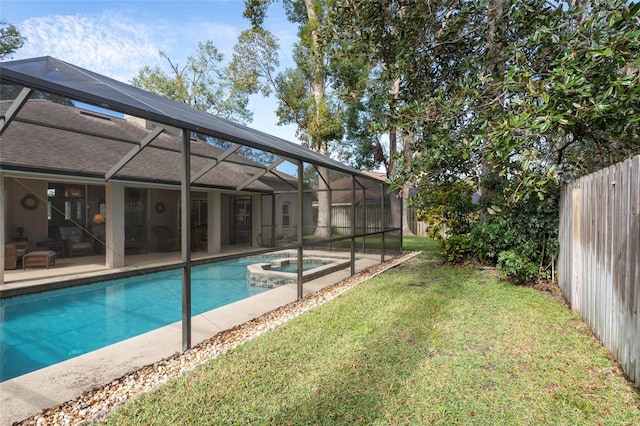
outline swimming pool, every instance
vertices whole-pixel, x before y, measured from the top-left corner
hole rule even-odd
[[[179,269],[40,293],[0,300],[0,381],[4,381],[144,333],[181,320],[181,297],[182,275]],[[260,293],[269,289],[247,285],[246,266],[258,262],[269,261],[273,258],[257,258],[253,257],[219,262],[192,267],[192,315],[196,315]]]

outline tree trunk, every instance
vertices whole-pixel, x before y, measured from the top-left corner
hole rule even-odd
[[[490,0],[488,6],[486,40],[485,50],[487,57],[487,71],[492,77],[492,81],[487,84],[486,95],[487,107],[493,110],[494,114],[489,120],[494,121],[498,120],[497,115],[502,112],[502,100],[496,86],[503,76],[505,66],[502,60],[502,47],[501,38],[498,31],[499,25],[502,18],[504,7],[504,0]],[[495,196],[494,192],[486,185],[488,178],[495,174],[495,166],[488,160],[488,155],[491,150],[493,143],[488,133],[483,139],[483,151],[480,176],[478,184],[478,190],[482,199],[490,203]],[[487,212],[483,208],[481,211],[481,219],[483,222],[487,220]]]
[[[331,194],[329,190],[329,186],[324,182],[329,182],[329,170],[324,167],[317,167],[319,176],[317,196],[318,202],[318,217],[315,231],[313,237],[315,239],[328,239],[332,237],[331,228]]]
[[[309,127],[314,129],[318,129],[322,127],[320,122],[321,118],[321,106],[323,105],[325,93],[325,79],[324,66],[318,38],[318,32],[314,29],[311,34],[312,38],[312,59],[314,63],[314,71],[312,80],[310,83],[310,90],[315,102],[314,125]],[[315,239],[329,239],[331,236],[331,198],[329,188],[327,184],[329,181],[329,172],[327,168],[318,167],[319,176],[317,198],[318,196],[318,219],[313,237]],[[321,154],[326,156],[328,150],[327,141],[317,135],[309,134],[311,147]],[[309,23],[313,24],[317,19],[312,0],[304,0],[307,16]]]
[[[401,228],[402,204],[401,192],[396,190],[390,194],[390,207],[391,227],[396,228]],[[395,176],[397,167],[396,161],[394,157],[397,152],[397,128],[391,123],[389,130],[389,165],[387,173],[389,177]],[[392,98],[393,100],[389,110],[394,111],[396,106],[394,101],[398,97],[400,85],[400,80],[396,79],[392,84],[391,89]]]
[[[409,198],[411,185],[408,181],[403,184],[402,195],[403,202],[402,203],[402,229],[403,235],[415,235],[410,226],[409,208],[407,202]],[[406,165],[412,159],[412,150],[411,145],[415,136],[412,131],[403,136],[403,158]]]

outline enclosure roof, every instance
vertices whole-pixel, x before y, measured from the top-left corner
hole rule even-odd
[[[29,99],[3,135],[0,147],[0,165],[1,169],[96,178],[103,178],[112,167],[147,135],[148,131],[137,122],[113,117],[42,99]],[[112,179],[173,185],[180,184],[182,174],[181,165],[180,138],[171,134],[163,133],[112,177]],[[235,189],[263,167],[237,155],[232,155],[195,181],[194,186],[212,187],[224,189]],[[191,141],[191,153],[190,162],[192,170],[198,170],[222,154],[223,150],[202,141]],[[243,188],[248,191],[270,192],[275,190],[258,179]],[[0,114],[4,114],[11,102],[2,100],[0,104]]]
[[[170,126],[216,137],[273,153],[289,159],[302,161],[332,168],[346,173],[365,176],[360,172],[337,161],[302,146],[196,109],[179,102],[173,101],[52,57],[41,57],[0,63],[0,82],[5,83],[12,83],[42,91],[55,93],[72,99],[127,114],[136,116]]]

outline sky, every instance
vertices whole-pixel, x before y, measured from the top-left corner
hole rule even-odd
[[[233,48],[241,31],[250,27],[249,21],[243,18],[244,0],[225,0],[173,1],[165,0],[100,1],[96,0],[70,1],[46,0],[39,1],[21,0],[1,0],[0,5],[0,20],[15,25],[27,40],[22,48],[6,60],[50,56],[127,83],[146,65],[166,67],[166,60],[158,56],[161,50],[175,63],[184,64],[187,57],[195,53],[199,42],[211,41],[224,56],[225,62],[231,59]],[[278,126],[275,112],[278,102],[273,98],[264,99],[261,95],[253,95],[249,107],[253,112],[253,122],[248,126],[296,143],[294,125]],[[280,2],[270,6],[265,26],[279,39],[281,69],[293,66],[291,55],[297,32],[296,27],[287,21]]]

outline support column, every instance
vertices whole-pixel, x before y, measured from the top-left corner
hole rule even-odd
[[[297,241],[298,245],[297,254],[297,263],[298,267],[297,272],[297,296],[298,300],[303,299],[303,229],[304,231],[303,222],[304,217],[303,212],[304,205],[303,200],[304,193],[303,190],[303,174],[304,170],[302,161],[298,161],[298,177],[297,200],[297,208],[296,212],[297,216]]]
[[[124,184],[119,182],[110,182],[105,185],[106,216],[105,227],[105,241],[106,245],[105,252],[105,266],[110,269],[124,267],[125,263],[125,195]]]
[[[252,232],[251,243],[252,247],[259,247],[260,245],[258,242],[258,235],[261,234],[262,228],[262,195],[253,195],[251,204],[252,208]]]
[[[218,192],[209,192],[208,195],[207,225],[208,253],[211,254],[217,254],[221,252],[221,217],[222,213],[221,206],[221,194]]]
[[[276,245],[276,200],[277,198],[275,194],[271,194],[271,228],[270,247],[275,247]]]
[[[6,241],[5,226],[6,228],[5,220],[7,212],[6,211],[6,201],[7,199],[4,188],[4,176],[0,173],[0,244],[0,285],[5,283],[4,282],[5,252],[4,245]]]
[[[183,263],[182,274],[182,350],[185,351],[191,347],[191,214],[190,209],[191,205],[190,182],[190,130],[182,129],[182,167],[181,190],[181,259]]]
[[[351,208],[350,212],[351,230],[351,276],[355,275],[355,228],[356,214],[355,209],[356,205],[355,182],[355,176],[351,174]]]

